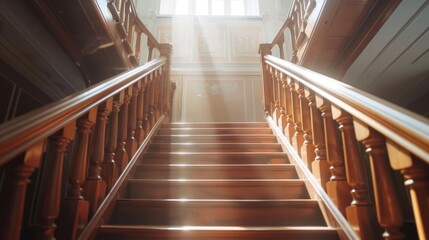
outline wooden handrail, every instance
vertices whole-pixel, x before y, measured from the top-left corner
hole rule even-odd
[[[57,102],[45,106],[34,111],[30,112],[0,126],[0,166],[5,164],[20,153],[26,149],[51,135],[65,126],[70,122],[87,112],[90,109],[96,106],[122,91],[133,84],[140,79],[149,75],[161,67],[166,63],[166,58],[162,57],[137,68],[133,69],[69,96]]]
[[[396,142],[407,150],[429,163],[429,120],[420,115],[391,103],[375,96],[328,77],[287,61],[271,56],[266,56],[265,59],[267,64],[274,67],[289,76],[293,78],[321,96],[343,109],[381,133],[388,138]]]
[[[260,50],[262,63],[265,109],[266,116],[281,129],[290,146],[298,154],[292,156],[305,167],[318,177],[320,185],[335,202],[337,207],[362,239],[381,238],[380,228],[384,230],[383,236],[388,238],[403,239],[407,237],[401,230],[404,221],[401,208],[406,208],[407,203],[402,201],[398,189],[402,184],[396,182],[391,174],[392,170],[399,170],[404,178],[403,184],[409,188],[416,227],[420,238],[425,240],[429,235],[429,211],[427,211],[427,202],[429,195],[429,120],[419,115],[343,83],[271,55],[270,44],[261,44]],[[359,150],[358,141],[366,151],[370,166],[365,161]],[[331,212],[335,219],[342,219],[335,216],[339,211]],[[343,223],[333,222],[334,226]],[[337,138],[340,133],[342,138]]]

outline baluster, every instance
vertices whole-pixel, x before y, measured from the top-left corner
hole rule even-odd
[[[288,85],[289,85],[290,89],[291,100],[292,114],[294,126],[294,134],[292,138],[292,144],[299,154],[304,141],[302,128],[301,127],[301,112],[299,98],[298,94],[295,88],[298,84],[290,78],[291,80]]]
[[[11,175],[10,177],[6,177],[3,183],[2,196],[4,203],[2,200],[2,212],[0,215],[0,239],[20,239],[24,209],[27,186],[30,181],[29,179],[35,169],[40,167],[42,153],[43,153],[45,142],[42,141],[27,149],[23,158],[18,164],[11,166],[11,168],[6,168]]]
[[[154,101],[156,82],[156,72],[153,76],[152,74],[152,81],[150,86],[149,95],[149,120],[150,128],[152,128],[155,124],[155,112]]]
[[[342,145],[337,132],[338,127],[336,123],[332,117],[331,104],[322,97],[316,96],[316,104],[322,113],[323,120],[325,132],[325,142],[327,150],[327,160],[330,165],[330,169],[331,175],[330,180],[327,184],[327,191],[330,196],[334,201],[341,212],[345,215],[345,208],[349,205],[351,201],[350,188],[346,180],[345,168],[344,163],[342,149]]]
[[[266,64],[265,61],[264,57],[267,55],[271,55],[272,54],[271,49],[271,44],[260,44],[259,51],[261,61],[262,65],[263,88],[264,104],[264,111],[266,116],[268,116],[270,112],[270,104],[272,100],[270,84],[269,69],[269,65]]]
[[[148,83],[147,81],[146,89],[144,97],[144,117],[143,126],[146,133],[146,134],[149,133],[150,129],[151,129],[150,122],[149,117],[150,119],[150,93],[152,85],[152,73],[148,78]]]
[[[62,131],[57,134],[50,137],[48,141],[49,145],[45,165],[41,187],[41,195],[39,213],[38,238],[48,240],[55,239],[55,232],[57,227],[55,221],[59,214],[61,193],[62,178],[64,154],[70,141],[74,138],[75,130],[75,121],[67,125]]]
[[[109,128],[109,132],[108,130],[109,135],[106,142],[104,160],[102,163],[102,170],[101,175],[102,179],[106,182],[107,191],[110,191],[116,180],[118,176],[119,172],[119,165],[115,161],[115,153],[117,145],[118,137],[118,130],[119,128],[118,123],[119,111],[121,104],[119,101],[113,101],[112,107],[112,111],[110,115]]]
[[[276,76],[279,83],[279,90],[278,88],[279,93],[280,111],[280,115],[278,121],[277,120],[279,128],[283,130],[286,126],[286,114],[285,110],[286,106],[286,98],[284,88],[286,88],[286,81],[285,81],[283,73],[279,72]]]
[[[159,107],[158,102],[159,104],[159,93],[161,82],[161,73],[162,72],[158,71],[156,73],[156,79],[154,88],[153,103],[153,107],[154,117],[153,126],[159,118],[160,116]]]
[[[152,60],[153,51],[154,47],[152,42],[148,39],[147,45],[148,47],[148,53],[147,60],[148,62]]]
[[[160,55],[166,58],[167,60],[166,64],[163,67],[161,72],[162,74],[163,87],[161,99],[162,103],[161,112],[163,114],[170,114],[166,111],[166,107],[168,111],[169,99],[170,93],[169,94],[170,88],[170,74],[171,64],[172,44],[168,43],[169,44],[163,43],[165,44],[160,44]],[[171,122],[171,117],[170,120]]]
[[[144,97],[146,85],[146,83],[141,83],[143,84],[138,95],[137,106],[137,120],[136,124],[137,124],[135,136],[138,145],[139,145],[143,142],[146,133],[145,133],[143,125],[144,117]],[[145,78],[141,81],[147,81],[147,78]]]
[[[311,120],[309,103],[305,95],[304,85],[300,84],[296,84],[296,90],[298,94],[299,99],[299,103],[301,111],[301,119],[303,134],[304,141],[302,146],[300,150],[301,154],[300,155],[303,160],[311,171],[311,165],[315,158],[315,150],[312,139],[311,124]]]
[[[72,157],[72,164],[70,174],[68,181],[69,185],[67,190],[65,199],[63,203],[62,212],[60,216],[59,235],[60,240],[68,238],[73,239],[77,239],[79,226],[83,226],[87,223],[89,208],[89,203],[82,197],[82,185],[84,184],[87,171],[89,140],[91,129],[96,121],[97,108],[93,108],[84,116],[78,119],[77,124],[77,135]]]
[[[320,182],[322,187],[326,190],[326,183],[328,182],[331,175],[329,172],[329,164],[326,160],[326,148],[324,136],[325,136],[323,121],[320,110],[316,107],[316,98],[313,92],[308,89],[305,89],[305,95],[309,103],[310,110],[311,126],[311,130],[312,134],[313,144],[315,148],[315,153],[316,157],[312,164],[312,170],[313,174]]]
[[[87,178],[85,183],[84,192],[84,197],[88,200],[90,204],[89,215],[91,216],[95,213],[103,199],[105,195],[106,191],[106,182],[102,179],[101,174],[101,165],[104,160],[105,144],[106,124],[108,116],[112,109],[113,102],[111,98],[109,100],[99,106],[97,113],[97,119],[93,135],[92,136],[92,146],[89,166]]]
[[[368,184],[365,172],[364,162],[360,154],[355,136],[355,132],[353,124],[353,117],[349,114],[336,106],[332,105],[332,114],[334,119],[338,122],[342,137],[347,181],[352,190],[350,192],[352,197],[351,206],[346,207],[346,215],[348,220],[362,239],[373,239],[377,234],[377,225],[378,225],[374,211],[374,207],[371,201],[368,189]]]
[[[287,139],[292,143],[292,138],[294,134],[295,129],[294,131],[293,112],[293,106],[292,97],[289,84],[293,81],[292,80],[288,75],[286,79],[284,91],[286,106],[285,104],[286,112],[286,126],[284,130],[284,133]]]
[[[399,202],[391,174],[389,170],[389,165],[385,142],[385,138],[379,133],[362,122],[355,119],[354,124],[356,131],[356,138],[363,143],[370,158],[371,172],[377,213],[378,223],[384,228],[383,239],[404,239],[404,235],[401,233],[400,228],[403,222],[402,212],[400,207]]]
[[[127,138],[125,147],[127,151],[129,157],[132,158],[137,149],[137,143],[134,136],[135,134],[136,124],[137,102],[138,94],[140,90],[138,86],[133,86],[135,87],[130,87],[130,103],[128,109],[128,119]]]
[[[387,147],[390,163],[393,169],[400,170],[405,180],[405,186],[407,186],[410,192],[411,200],[419,239],[429,239],[429,207],[428,203],[429,195],[429,165],[425,162],[412,155],[407,151],[392,141],[387,141]]]
[[[127,135],[128,112],[128,107],[130,99],[128,94],[126,95],[124,91],[117,95],[116,101],[120,105],[119,114],[119,120],[118,131],[117,144],[115,152],[115,161],[117,165],[119,175],[123,170],[124,170],[128,163],[129,156],[126,151],[125,147]]]
[[[276,123],[280,116],[279,95],[280,88],[280,84],[279,80],[277,76],[279,73],[279,71],[278,70],[274,70],[272,74],[273,89],[274,105],[274,111],[272,117]]]
[[[140,30],[136,32],[136,42],[134,50],[134,55],[137,60],[138,63],[140,63],[140,59],[141,43],[141,39],[142,31]]]

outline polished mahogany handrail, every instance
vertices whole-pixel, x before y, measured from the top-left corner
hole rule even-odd
[[[167,61],[165,57],[161,57],[146,64],[113,77],[88,88],[71,95],[57,102],[49,104],[34,111],[30,112],[0,126],[0,167],[11,159],[28,148],[51,135],[65,126],[71,121],[77,118],[99,104],[135,83],[140,79],[152,73],[164,65]]]

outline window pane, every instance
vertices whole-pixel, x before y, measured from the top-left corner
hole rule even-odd
[[[189,0],[176,0],[176,14],[181,15],[188,14],[189,6]]]
[[[259,1],[257,0],[247,0],[248,5],[247,8],[247,15],[254,16],[258,16],[260,15],[259,10]]]
[[[195,14],[198,15],[208,15],[208,0],[196,0],[195,3]]]
[[[224,0],[212,0],[212,15],[222,15],[226,14],[224,12]]]
[[[161,0],[160,5],[160,12],[158,13],[163,14],[172,14],[171,10],[172,8],[172,0]]]
[[[244,0],[231,0],[231,15],[245,15],[244,4]]]

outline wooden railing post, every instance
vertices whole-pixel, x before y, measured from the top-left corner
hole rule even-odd
[[[343,149],[345,161],[345,165],[347,177],[347,181],[351,188],[352,201],[350,206],[346,207],[346,215],[348,220],[362,239],[373,239],[374,236],[381,235],[381,228],[378,233],[377,223],[374,206],[371,200],[368,181],[366,177],[364,162],[358,148],[353,122],[353,117],[349,114],[341,109],[333,105],[332,108],[332,113],[333,117],[338,123],[342,135]]]
[[[261,55],[262,74],[264,97],[264,111],[266,116],[270,115],[270,109],[271,103],[273,99],[271,92],[272,91],[271,84],[267,67],[267,64],[265,64],[265,59],[263,58],[267,55],[271,55],[272,54],[271,49],[271,44],[260,44],[259,51],[260,57]]]
[[[295,128],[294,130],[293,110],[293,106],[292,95],[290,89],[289,84],[292,80],[288,75],[284,83],[284,89],[285,101],[286,125],[284,129],[283,130],[285,135],[288,140],[292,143],[292,137],[294,136]]]
[[[104,160],[106,125],[107,120],[108,116],[112,109],[112,105],[113,103],[112,99],[110,99],[98,107],[97,120],[92,138],[92,145],[91,154],[87,178],[85,183],[84,192],[84,197],[89,200],[90,206],[89,215],[91,216],[95,213],[104,197],[106,192],[106,182],[102,179],[101,174],[101,165]]]
[[[144,114],[144,97],[146,86],[146,78],[142,80],[142,85],[140,89],[140,91],[138,95],[137,106],[137,117],[135,137],[138,145],[140,145],[143,141],[146,134],[143,126]]]
[[[292,112],[294,128],[294,134],[292,137],[292,144],[299,154],[301,153],[300,151],[304,141],[302,128],[301,127],[301,113],[299,96],[297,92],[296,87],[297,84],[294,79],[290,78],[287,78],[291,81],[288,81],[288,87],[289,85]]]
[[[121,91],[116,100],[118,105],[120,105],[119,114],[119,120],[118,131],[117,144],[115,152],[115,161],[118,167],[118,173],[121,173],[125,168],[128,162],[129,157],[125,149],[127,134],[128,112],[129,96],[125,94],[125,91]]]
[[[305,95],[305,90],[304,86],[299,82],[296,89],[299,96],[299,100],[301,112],[301,119],[303,134],[304,142],[300,150],[300,155],[303,160],[307,165],[307,166],[311,171],[311,165],[315,158],[315,148],[313,144],[311,126],[311,118],[309,102]]]
[[[56,226],[55,222],[59,214],[60,208],[62,178],[64,154],[70,141],[74,138],[75,132],[75,121],[71,122],[62,131],[50,137],[48,141],[49,142],[47,155],[41,188],[41,195],[39,213],[38,238],[45,240],[50,240],[55,239]]]
[[[149,117],[150,119],[150,93],[152,85],[152,73],[149,77],[148,75],[148,81],[146,85],[146,89],[144,97],[144,110],[143,127],[145,132],[147,133],[150,131],[151,127]]]
[[[405,180],[404,184],[408,187],[410,194],[415,221],[419,239],[429,239],[429,206],[428,202],[429,198],[429,165],[411,154],[400,146],[391,141],[387,141],[387,147],[390,163],[393,169],[400,170]]]
[[[136,122],[137,110],[137,103],[138,95],[140,90],[139,86],[135,85],[129,89],[130,103],[128,109],[128,122],[126,146],[125,147],[127,151],[129,156],[133,156],[137,149],[137,143],[135,137]]]
[[[276,77],[279,84],[278,90],[279,94],[280,115],[276,121],[279,128],[283,130],[286,126],[286,97],[284,89],[286,87],[286,83],[284,74],[280,72],[277,72]]]
[[[326,189],[326,184],[329,180],[330,176],[329,169],[329,165],[326,159],[326,151],[325,138],[324,140],[325,133],[323,125],[323,120],[321,115],[321,111],[317,107],[315,94],[311,91],[305,88],[305,95],[309,103],[310,111],[311,126],[311,130],[313,142],[315,149],[315,158],[312,164],[311,168],[314,175],[319,181],[324,189]]]
[[[389,170],[389,162],[384,137],[361,121],[355,119],[354,124],[356,131],[356,138],[365,145],[366,151],[369,155],[370,159],[372,180],[378,219],[379,224],[384,228],[383,239],[404,239],[404,234],[399,230],[403,223],[402,211],[399,202],[391,174]]]
[[[346,175],[343,157],[342,146],[341,141],[337,132],[338,128],[337,124],[332,117],[331,104],[322,97],[316,96],[316,104],[322,113],[322,115],[325,133],[325,141],[327,152],[327,160],[330,165],[330,169],[331,175],[330,180],[327,184],[327,191],[330,196],[334,201],[341,212],[345,215],[345,208],[349,205],[351,201],[350,188],[346,180]]]
[[[19,163],[11,167],[12,175],[9,182],[6,178],[3,183],[2,196],[6,199],[2,199],[3,206],[1,207],[2,211],[0,215],[0,238],[7,240],[16,240],[20,239],[24,210],[25,201],[27,186],[30,181],[29,179],[35,169],[40,167],[42,155],[44,148],[45,142],[41,141],[33,146],[26,150],[25,155]]]
[[[69,185],[67,190],[65,199],[62,204],[62,208],[60,216],[59,235],[60,240],[68,238],[77,240],[79,227],[84,226],[87,222],[89,210],[89,203],[82,197],[82,187],[85,181],[87,170],[89,147],[89,137],[93,126],[96,121],[97,108],[95,107],[77,121],[77,134],[75,146],[72,157],[72,164],[70,174],[68,181]]]
[[[106,182],[107,191],[109,191],[113,185],[117,178],[119,173],[119,168],[118,170],[119,165],[115,161],[115,151],[117,146],[118,134],[118,119],[120,104],[121,103],[117,101],[113,101],[112,107],[112,111],[110,114],[109,124],[109,128],[107,140],[105,150],[104,160],[101,165],[103,170],[101,174],[102,179]]]
[[[171,59],[173,48],[172,44],[168,43],[162,43],[159,48],[161,56],[166,57],[167,61],[167,62],[163,69],[162,70],[162,81],[163,89],[161,93],[162,94],[161,98],[162,104],[161,113],[163,114],[170,115],[171,111],[172,111],[171,107],[166,107],[170,105],[170,90],[171,88],[170,83],[171,61]],[[171,117],[169,120],[171,121]]]

